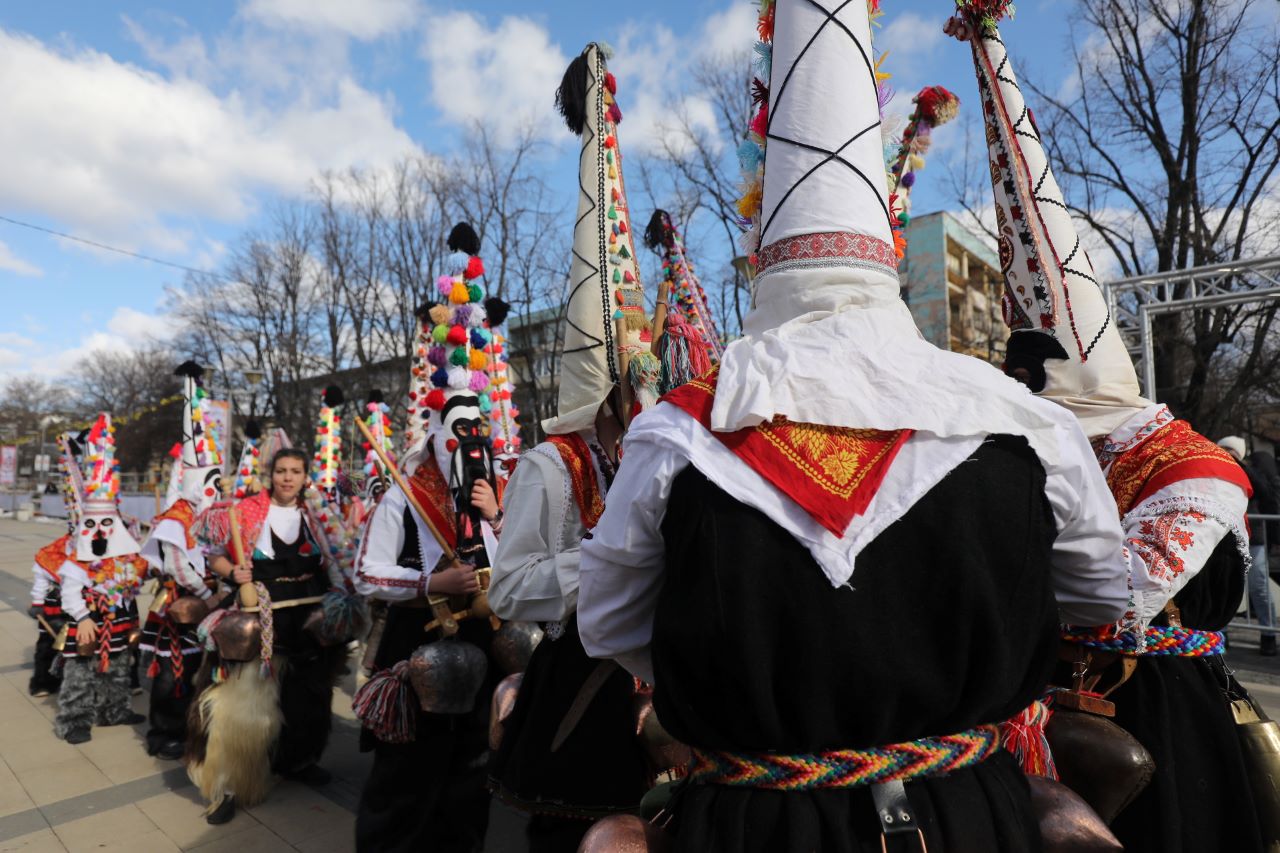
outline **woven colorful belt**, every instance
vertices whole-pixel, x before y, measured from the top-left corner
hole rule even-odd
[[[1221,632],[1203,631],[1181,627],[1149,627],[1141,638],[1141,648],[1137,636],[1129,632],[1109,637],[1102,637],[1090,629],[1065,628],[1062,633],[1062,640],[1089,648],[1131,656],[1152,655],[1197,657],[1223,654],[1225,650],[1225,635]]]
[[[694,749],[689,778],[694,783],[788,791],[849,787],[943,775],[984,761],[998,749],[1000,741],[997,726],[987,725],[953,735],[927,738],[875,748],[839,750],[805,754],[735,753]]]

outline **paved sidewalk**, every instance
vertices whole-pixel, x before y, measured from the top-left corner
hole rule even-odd
[[[126,851],[130,853],[166,853],[179,850],[206,853],[263,853],[279,851],[334,853],[353,850],[354,809],[369,763],[357,750],[357,728],[350,708],[353,685],[350,675],[334,697],[335,729],[322,765],[335,774],[332,783],[318,790],[282,781],[262,806],[240,811],[232,822],[220,827],[207,826],[202,816],[203,805],[180,764],[147,757],[143,744],[144,724],[136,728],[94,728],[92,741],[75,747],[55,739],[51,728],[57,697],[31,699],[26,691],[36,624],[25,614],[33,552],[62,533],[62,525],[0,519],[0,851]],[[147,713],[147,695],[134,697],[134,709]]]

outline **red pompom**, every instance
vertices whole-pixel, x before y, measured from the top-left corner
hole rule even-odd
[[[611,72],[606,72],[605,81],[605,88],[612,94],[616,94],[617,88],[616,79]]]
[[[180,442],[174,444],[170,450],[169,454],[172,458],[177,459],[181,457],[182,449],[182,445]]]
[[[446,443],[446,447],[447,451],[451,453],[455,451],[460,443],[455,439],[450,438]]]
[[[444,407],[446,400],[443,389],[433,389],[427,396],[425,402],[428,408],[439,411]]]
[[[447,334],[447,342],[453,345],[458,346],[465,344],[468,338],[468,334],[465,328],[460,325],[453,325]]]
[[[467,266],[464,272],[464,278],[471,280],[484,275],[484,265],[482,259],[477,256],[473,256],[468,261]]]

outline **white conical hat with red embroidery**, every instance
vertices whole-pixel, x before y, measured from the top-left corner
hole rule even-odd
[[[1007,367],[1044,368],[1044,385],[1037,393],[1072,410],[1090,437],[1108,434],[1149,402],[1142,397],[1133,363],[1114,324],[1106,300],[1055,179],[1031,113],[1024,99],[996,24],[1006,3],[960,3],[959,10],[973,31],[970,38],[987,131],[1001,266],[1005,277],[1004,318],[1012,333],[1008,347]]]
[[[569,128],[581,138],[576,216],[571,262],[564,345],[561,359],[556,416],[544,420],[543,429],[550,434],[563,434],[591,428],[603,402],[626,377],[641,401],[656,398],[658,364],[648,349],[651,341],[651,324],[645,314],[644,297],[633,241],[633,225],[626,195],[618,133],[622,115],[615,98],[618,84],[606,66],[606,50],[593,42],[568,67],[556,97]],[[624,377],[624,360],[630,360],[629,376]]]
[[[882,98],[871,40],[870,18],[879,11],[876,3],[830,0],[764,0],[760,21],[759,76],[753,87],[762,106],[739,153],[747,185],[738,211],[752,231],[747,244],[757,260],[752,306],[743,323],[743,336],[726,347],[720,366],[709,426],[715,431],[735,431],[783,416],[793,421],[828,426],[886,430],[911,429],[938,437],[973,437],[1001,433],[1025,435],[1047,463],[1057,461],[1056,415],[1014,382],[977,359],[943,351],[923,340],[900,294],[880,113]]]
[[[316,430],[315,448],[313,452],[312,480],[320,488],[332,494],[338,483],[341,466],[342,439],[341,434],[342,407],[345,402],[345,397],[341,388],[335,385],[330,385],[321,393],[321,401]]]
[[[244,443],[237,466],[232,496],[238,501],[255,494],[262,489],[261,468],[262,462],[261,458],[262,428],[258,421],[250,420],[244,424]]]
[[[486,324],[492,336],[489,368],[490,384],[488,393],[490,401],[491,441],[495,463],[495,475],[505,479],[511,475],[522,449],[522,440],[518,421],[519,411],[513,398],[514,388],[508,363],[508,340],[502,330],[510,311],[510,305],[496,296],[485,300]]]

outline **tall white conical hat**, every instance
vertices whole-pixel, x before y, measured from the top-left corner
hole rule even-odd
[[[181,459],[181,495],[198,513],[206,509],[221,497],[222,456],[219,437],[205,414],[205,400],[209,397],[202,384],[204,369],[193,361],[186,361],[174,371],[182,379],[184,396]]]
[[[641,399],[649,395],[648,381],[656,393],[657,361],[647,349],[651,340],[650,320],[645,316],[644,295],[634,248],[632,221],[625,191],[618,128],[622,115],[615,98],[617,83],[607,69],[605,50],[593,42],[568,67],[556,99],[570,129],[581,138],[578,187],[578,212],[575,222],[563,354],[561,358],[556,416],[543,421],[544,430],[551,434],[565,434],[593,427],[598,409],[624,377],[624,360],[631,360],[631,381]]]
[[[1003,318],[1011,330],[1006,368],[1027,367],[1035,373],[1033,389],[1040,385],[1038,371],[1044,369],[1043,386],[1037,393],[1072,410],[1090,437],[1106,435],[1150,402],[1142,397],[1132,361],[1115,326],[1105,298],[1059,188],[995,22],[1002,7],[963,5],[959,11],[971,25],[971,43],[987,131],[1001,266],[1005,279]]]
[[[82,475],[77,486],[81,491],[79,498],[80,512],[75,538],[76,557],[78,561],[90,563],[110,558],[121,557],[138,553],[140,547],[121,517],[118,504],[120,483],[115,453],[114,431],[109,413],[101,413],[85,436],[82,457]]]

